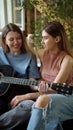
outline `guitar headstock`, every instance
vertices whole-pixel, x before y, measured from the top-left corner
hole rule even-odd
[[[56,90],[58,93],[71,95],[73,90],[73,87],[68,84],[64,83],[63,84],[57,83],[53,83],[52,85],[52,89]]]

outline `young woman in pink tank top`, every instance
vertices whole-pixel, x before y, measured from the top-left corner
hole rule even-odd
[[[69,84],[69,86],[73,87],[73,57],[70,50],[69,45],[70,45],[68,41],[67,35],[64,28],[60,22],[54,21],[53,22],[49,22],[43,29],[42,34],[42,46],[44,47],[44,51],[42,59],[41,68],[41,78],[42,80],[37,88],[38,91],[41,92],[47,93],[47,94],[39,96],[37,100],[33,106],[32,111],[31,117],[28,125],[27,130],[31,130],[32,127],[32,130],[63,130],[62,126],[62,122],[66,120],[71,119],[73,118],[73,94],[69,94],[65,95],[64,93],[58,93],[58,91],[53,89],[53,85],[58,85],[58,89],[60,87],[66,87],[65,84],[65,83]],[[47,82],[51,83],[49,84],[50,88],[49,89],[48,84]],[[62,84],[61,86],[59,85]]]

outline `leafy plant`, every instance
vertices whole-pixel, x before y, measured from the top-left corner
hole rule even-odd
[[[22,0],[22,4],[21,5],[23,8],[32,10],[33,6],[37,8],[38,6],[42,15],[42,17],[38,19],[37,20],[34,24],[34,20],[31,24],[32,28],[33,27],[34,39],[40,39],[41,39],[41,34],[40,36],[41,30],[43,25],[47,23],[48,21],[57,20],[61,22],[64,26],[67,32],[71,45],[73,46],[73,0]],[[35,44],[41,45],[40,44],[40,40],[38,41],[35,40]],[[39,33],[39,37],[37,38],[36,37],[36,35],[34,34]],[[34,27],[32,26],[35,26],[35,29]],[[45,1],[47,2],[44,2]]]

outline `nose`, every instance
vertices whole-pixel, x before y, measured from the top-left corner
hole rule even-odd
[[[41,44],[43,45],[44,44],[44,40],[42,38]]]
[[[18,42],[17,39],[14,39],[14,43],[17,43]]]

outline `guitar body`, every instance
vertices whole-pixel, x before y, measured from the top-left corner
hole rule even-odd
[[[14,75],[14,71],[12,67],[8,65],[0,65],[0,72],[2,72],[4,76],[10,76],[10,77]],[[0,96],[4,95],[8,90],[10,85],[9,83],[0,83]]]

